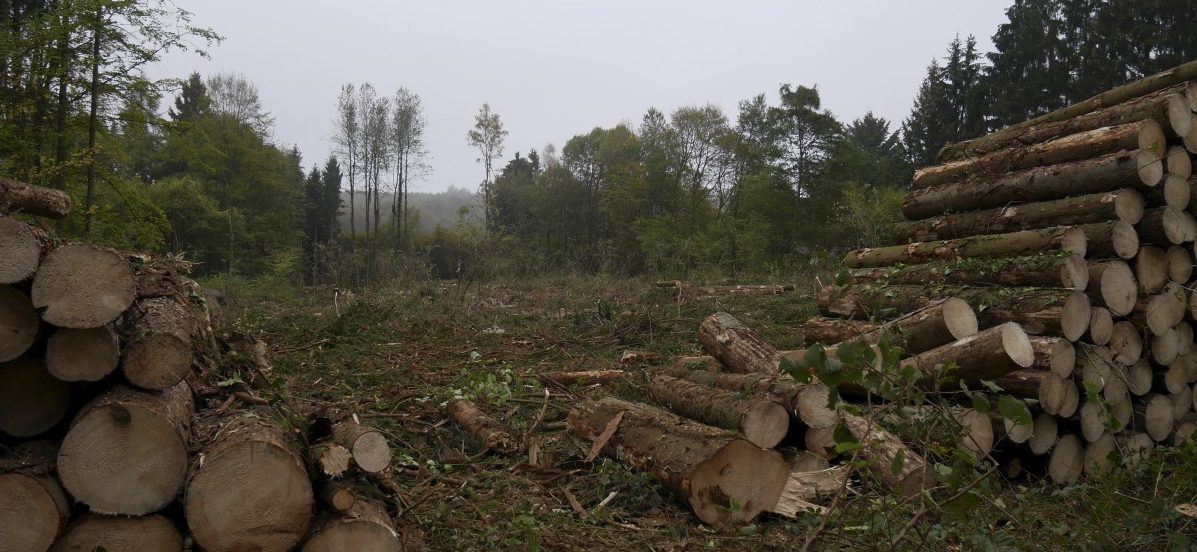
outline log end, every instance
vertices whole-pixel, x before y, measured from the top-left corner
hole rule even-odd
[[[392,455],[389,445],[384,435],[377,431],[367,431],[360,436],[353,442],[352,454],[355,461],[362,470],[371,473],[377,473],[389,467]]]
[[[1088,296],[1083,292],[1078,291],[1071,294],[1065,302],[1061,315],[1060,325],[1063,335],[1069,340],[1074,342],[1081,338],[1089,328],[1092,312],[1092,307]]]
[[[38,268],[43,250],[42,244],[37,238],[30,226],[14,218],[0,216],[0,258],[5,260],[0,266],[0,284],[9,284],[23,281],[33,277]]]
[[[115,370],[121,360],[118,340],[114,332],[108,326],[89,329],[75,329],[63,328],[56,331],[47,341],[46,358],[47,368],[56,378],[69,382],[85,381],[90,382],[99,381]]]
[[[774,402],[759,401],[754,403],[745,414],[741,424],[744,435],[751,442],[762,448],[770,449],[778,445],[788,433],[790,424],[790,417],[786,408]]]
[[[1139,149],[1137,155],[1137,169],[1140,182],[1147,187],[1155,187],[1161,182],[1165,173],[1163,158],[1163,151],[1154,151],[1147,149]]]
[[[36,341],[40,325],[40,321],[29,297],[15,288],[5,285],[0,285],[0,362],[7,362],[17,358],[26,352]]]
[[[21,551],[39,551],[48,550],[58,535],[69,514],[69,504],[58,485],[48,478],[15,473],[0,474],[0,543],[0,550],[16,552]]]
[[[1001,325],[1001,334],[1003,347],[1009,357],[1014,363],[1023,368],[1029,368],[1034,364],[1035,358],[1034,348],[1027,334],[1017,323],[1008,322]]]
[[[1078,436],[1069,434],[1063,437],[1057,442],[1052,452],[1048,468],[1048,473],[1052,480],[1059,484],[1067,484],[1077,481],[1082,473],[1084,462],[1084,444]]]
[[[130,342],[126,348],[121,368],[124,375],[129,382],[140,388],[154,391],[167,389],[182,381],[190,370],[194,359],[194,351],[191,344],[175,335],[166,333],[153,333],[135,341]]]
[[[1088,287],[1089,281],[1089,268],[1083,257],[1078,255],[1071,255],[1061,264],[1060,271],[1060,280],[1061,284],[1065,289],[1078,290],[1084,290]]]
[[[51,552],[91,552],[95,550],[105,550],[109,552],[133,552],[148,551],[179,552],[183,550],[183,540],[181,534],[171,521],[160,515],[137,517],[106,516],[97,514],[89,514],[73,524],[55,545]]]
[[[762,449],[746,441],[737,440],[731,442],[710,459],[697,466],[691,474],[688,500],[695,513],[703,522],[720,526],[733,526],[749,522],[762,512],[773,508],[777,503],[789,477],[790,468],[779,453]]]
[[[69,390],[66,384],[50,375],[42,361],[24,357],[0,365],[0,431],[14,437],[23,438],[35,436],[52,428],[64,418],[69,406]]]
[[[962,339],[976,334],[979,330],[978,319],[973,309],[963,299],[953,297],[945,300],[942,306],[944,323],[950,335],[956,339]]]
[[[55,249],[46,256],[33,280],[32,295],[34,306],[43,310],[42,318],[55,326],[71,328],[95,328],[112,322],[134,302],[135,282],[131,268],[121,256],[111,251],[87,245],[67,245]]]

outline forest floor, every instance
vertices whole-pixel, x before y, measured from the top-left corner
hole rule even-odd
[[[696,331],[703,318],[719,310],[729,311],[779,349],[800,348],[802,323],[814,313],[814,279],[797,282],[797,291],[778,295],[679,296],[673,289],[653,287],[650,281],[594,277],[545,278],[488,284],[427,281],[403,283],[357,294],[348,306],[329,288],[241,290],[230,297],[237,326],[268,342],[282,392],[302,410],[336,409],[355,415],[389,435],[402,494],[400,524],[409,550],[745,550],[1197,550],[1197,520],[1176,513],[1176,505],[1197,502],[1197,448],[1159,449],[1148,461],[1099,481],[1060,487],[1026,477],[1010,482],[997,473],[979,484],[982,500],[965,508],[926,508],[865,487],[840,497],[827,517],[810,515],[794,520],[763,515],[755,524],[732,532],[709,529],[647,477],[606,458],[585,464],[588,445],[561,427],[570,404],[578,398],[610,394],[643,399],[647,382],[643,366],[623,366],[631,377],[609,387],[547,388],[537,376],[546,372],[618,368],[624,350],[654,352],[667,359],[699,353]],[[529,465],[528,454],[505,456],[485,453],[444,415],[443,404],[457,395],[468,395],[522,438],[538,441],[538,466]]]

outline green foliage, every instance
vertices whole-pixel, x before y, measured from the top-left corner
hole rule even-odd
[[[893,243],[893,236],[895,225],[903,220],[901,213],[901,204],[905,194],[901,191],[894,188],[864,188],[852,182],[844,186],[842,197],[835,210],[849,235],[852,245],[859,247],[875,247]]]

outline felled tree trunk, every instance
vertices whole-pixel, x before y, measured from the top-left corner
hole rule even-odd
[[[26,184],[10,178],[0,177],[0,212],[18,212],[53,219],[63,219],[70,213],[71,203],[69,195],[64,191]]]
[[[160,394],[140,392],[124,387],[116,387],[93,400],[76,417],[62,444],[58,459],[58,474],[64,486],[76,500],[88,505],[93,512],[105,514],[142,515],[158,511],[171,503],[183,488],[189,457],[188,445],[194,410],[190,389],[184,382]]]
[[[958,383],[962,381],[970,385],[1000,377],[1015,371],[1031,367],[1035,361],[1033,348],[1026,333],[1016,324],[1009,323],[982,331],[977,334],[903,360],[902,366],[914,369],[919,383],[927,388],[948,387],[958,387]],[[956,368],[949,372],[943,368],[952,363]]]
[[[933,486],[936,480],[934,468],[900,439],[871,420],[851,414],[844,413],[843,424],[861,445],[854,454],[867,461],[867,468],[873,475],[902,496],[913,496]]]
[[[160,297],[138,301],[126,316],[124,332],[126,339],[122,371],[128,381],[141,388],[151,390],[159,390],[171,387],[183,379],[190,370],[195,357],[194,338],[200,334],[204,319],[202,308],[182,298]]]
[[[183,538],[179,531],[170,520],[160,515],[151,515],[138,517],[108,516],[96,514],[88,514],[71,524],[67,532],[55,545],[51,552],[90,552],[94,550],[103,550],[107,552],[148,552],[152,551],[179,552],[183,551]]]
[[[1135,267],[1135,275],[1140,292],[1150,294],[1158,293],[1169,280],[1167,271],[1168,263],[1166,250],[1161,247],[1145,245],[1140,247],[1140,251],[1134,259]]]
[[[46,358],[47,369],[57,378],[69,382],[85,381],[90,382],[99,381],[114,371],[120,362],[120,344],[118,336],[111,326],[102,326],[97,328],[85,329],[73,329],[65,328],[57,330],[47,341]]]
[[[638,470],[651,474],[689,504],[700,520],[715,525],[736,525],[750,522],[761,512],[772,509],[776,505],[789,476],[789,465],[779,454],[756,447],[731,432],[685,420],[662,411],[612,398],[576,403],[569,413],[568,424],[573,432],[590,441],[598,440],[617,417],[621,417],[603,448],[605,453]]]
[[[247,550],[292,550],[308,532],[314,506],[313,490],[298,448],[275,423],[265,418],[233,417],[223,420],[211,418],[202,420],[197,432],[204,444],[198,457],[204,460],[193,463],[188,475],[184,506],[187,523],[199,547],[210,552],[231,552]]]
[[[1015,371],[994,379],[993,382],[1001,388],[1008,394],[1024,398],[1038,399],[1040,387],[1048,372],[1036,369],[1026,369]]]
[[[316,443],[309,448],[308,456],[311,463],[318,471],[320,475],[330,478],[338,478],[349,470],[353,457],[352,453],[345,447],[339,444],[330,442]]]
[[[917,354],[976,334],[978,330],[978,320],[973,310],[965,300],[954,297],[932,302],[927,306],[893,320],[862,336],[856,340],[871,344],[879,343],[883,336],[888,336],[893,344],[900,347],[906,354]]]
[[[1142,243],[1165,247],[1187,243],[1197,239],[1197,218],[1187,211],[1171,207],[1162,207],[1147,210],[1136,228]]]
[[[40,325],[40,321],[29,297],[22,292],[10,286],[0,284],[0,362],[6,362],[17,358],[26,352],[33,344],[37,337]]]
[[[1094,285],[1089,286],[1090,296],[1099,300],[1114,316],[1125,316],[1133,310],[1138,298],[1138,285],[1133,271],[1127,263],[1115,260],[1090,263],[1089,269]]]
[[[1134,226],[1121,220],[1077,226],[1086,234],[1087,250],[1086,256],[1090,258],[1116,257],[1124,259],[1131,259],[1138,252],[1140,245],[1139,235]]]
[[[1197,76],[1190,67],[1196,64],[1190,63],[1143,80],[1134,82],[1101,94],[1090,99],[1023,122],[979,138],[945,146],[937,156],[941,162],[977,156],[1019,145],[1039,143],[1059,137],[1098,128],[1150,119],[1171,124],[1174,119],[1183,131],[1183,123],[1179,122],[1184,102],[1184,82]]]
[[[668,374],[700,385],[733,392],[739,397],[749,397],[772,402],[782,406],[792,413],[808,427],[821,429],[835,425],[838,421],[838,413],[829,406],[827,386],[818,383],[801,384],[788,375],[742,374],[719,372],[698,369]]]
[[[317,492],[322,502],[326,505],[328,509],[337,512],[346,512],[350,510],[357,501],[357,495],[352,486],[347,481],[325,480],[319,484]]]
[[[1085,446],[1083,442],[1078,436],[1070,434],[1060,438],[1052,451],[1049,463],[1048,473],[1052,480],[1058,484],[1068,484],[1076,481],[1082,473],[1084,462],[1084,452]]]
[[[69,404],[69,390],[66,384],[50,375],[41,359],[20,357],[7,363],[0,363],[0,432],[19,438],[33,437],[54,427],[65,417]]]
[[[135,284],[132,272],[126,260],[114,252],[87,245],[68,245],[57,248],[45,255],[33,280],[32,297],[35,308],[42,310],[42,318],[55,326],[78,329],[99,327],[112,322],[131,305],[134,299]]]
[[[883,267],[851,270],[851,279],[854,284],[896,284],[909,285],[930,284],[983,286],[996,285],[1019,287],[1059,287],[1082,290],[1088,286],[1089,269],[1081,255],[1041,255],[1040,256],[972,259],[958,259],[899,267]]]
[[[388,443],[384,435],[377,430],[351,421],[346,421],[334,425],[332,431],[333,441],[341,445],[350,452],[356,465],[363,471],[367,473],[377,473],[387,468],[390,464],[392,454]]]
[[[1119,151],[1164,144],[1165,137],[1158,123],[1154,121],[1140,121],[1095,129],[1023,147],[1016,145],[978,157],[962,159],[916,170],[911,183],[911,189],[920,189],[957,182],[971,178],[981,177],[1037,167],[1087,159]]]
[[[955,259],[963,257],[1007,257],[1028,255],[1045,252],[1061,252],[1084,256],[1087,250],[1085,235],[1074,227],[1055,227],[1000,234],[977,236],[948,240],[916,243],[876,248],[868,248],[849,252],[843,261],[843,266],[851,268],[880,267],[906,263],[910,264]]]
[[[1188,283],[1192,278],[1194,267],[1194,258],[1187,248],[1175,245],[1168,248],[1165,253],[1165,257],[1167,262],[1167,274],[1170,281],[1182,284]]]
[[[946,297],[958,298],[980,312],[978,316],[982,326],[992,325],[989,321],[994,320],[991,309],[1005,309],[1019,313],[1038,313],[1054,306],[1063,306],[1074,293],[1085,293],[1048,288],[984,288],[944,286],[889,285],[885,286],[825,287],[817,295],[817,307],[823,315],[857,319],[882,318],[893,318],[898,315],[927,307]],[[1087,329],[1089,314],[1084,314],[1084,324]],[[1086,313],[1090,307],[1085,304]]]
[[[0,265],[0,284],[10,284],[20,282],[33,277],[38,268],[42,255],[48,244],[49,240],[44,233],[25,223],[11,217],[0,216],[0,259],[5,259]]]
[[[732,371],[739,373],[753,373],[776,374],[781,360],[779,352],[730,314],[724,312],[720,312],[707,317],[700,326],[698,335],[701,346],[706,353],[717,359]]]
[[[23,445],[0,459],[0,552],[48,551],[70,516],[70,503],[52,474],[54,467],[54,447],[52,443],[36,442]]]
[[[518,445],[510,432],[499,423],[466,399],[456,399],[448,403],[446,409],[456,423],[479,440],[486,449],[505,454],[513,453],[518,449]]]
[[[347,551],[384,552],[400,552],[402,548],[395,526],[382,503],[372,500],[357,500],[350,509],[340,514],[332,516],[322,525],[302,547],[302,552],[334,552]]]
[[[654,400],[678,414],[712,426],[740,432],[750,442],[762,448],[772,448],[782,441],[789,430],[789,413],[787,408],[772,401],[750,397],[745,397],[738,393],[664,375],[653,378],[649,386],[649,391]]]
[[[1140,168],[1160,161],[1160,154],[1155,154],[1153,159],[1142,159],[1140,153],[1148,150],[1138,150],[1130,152],[1119,152],[1091,159],[1036,168],[912,191],[904,198],[901,211],[907,219],[918,220],[933,217],[954,211],[961,212],[995,208],[1009,204],[1048,201],[1066,197],[1105,192],[1126,188],[1146,189],[1155,186],[1162,178],[1162,164],[1155,175],[1140,175]]]
[[[818,317],[811,317],[805,322],[803,328],[804,345],[809,346],[819,342],[828,345],[851,340],[871,331],[877,328],[880,324],[868,322]]]

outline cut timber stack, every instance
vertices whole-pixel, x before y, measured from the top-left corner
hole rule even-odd
[[[186,541],[205,551],[292,551],[308,541],[307,549],[399,550],[399,540],[386,509],[366,500],[360,507],[339,509],[355,491],[344,482],[350,473],[378,474],[390,465],[390,451],[384,437],[376,431],[348,421],[336,425],[332,439],[344,445],[346,455],[338,479],[309,473],[307,443],[287,428],[302,425],[247,385],[215,386],[212,381],[251,381],[269,371],[238,364],[263,356],[215,333],[220,310],[205,290],[183,275],[188,265],[178,258],[131,254],[85,244],[61,243],[23,220],[28,214],[61,218],[69,213],[69,200],[64,193],[0,178],[0,552],[183,550]],[[313,491],[313,479],[322,486],[340,484],[343,493],[318,504]]]

